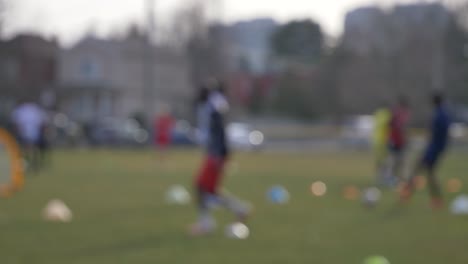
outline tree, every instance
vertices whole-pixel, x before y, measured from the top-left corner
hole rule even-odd
[[[277,114],[304,119],[311,119],[317,117],[317,110],[314,101],[315,101],[313,93],[314,91],[312,85],[314,81],[312,75],[308,73],[302,74],[295,70],[289,70],[279,76],[276,85],[274,94],[272,96],[270,104],[270,111]]]
[[[446,84],[449,95],[453,98],[457,100],[458,103],[468,104],[468,27],[464,28],[463,19],[467,19],[468,15],[464,14],[459,14],[460,17],[451,18],[451,20],[447,29],[445,43],[446,69]],[[468,11],[468,3],[466,11]]]
[[[0,0],[0,36],[3,33],[5,17],[5,4],[4,0]]]
[[[275,56],[285,59],[308,64],[312,64],[318,62],[323,51],[324,38],[319,24],[311,20],[302,20],[300,21],[296,21],[290,22],[278,28],[272,37],[272,49]]]
[[[313,96],[322,97],[330,106],[334,103],[338,114],[361,114],[370,113],[383,104],[393,103],[399,94],[406,96],[411,103],[413,122],[424,124],[431,108],[427,103],[427,98],[433,91],[443,89],[445,93],[459,102],[468,100],[467,83],[467,58],[463,56],[463,49],[467,42],[466,30],[462,30],[460,23],[456,23],[453,14],[442,5],[421,3],[416,6],[399,6],[389,13],[382,12],[377,17],[372,9],[365,9],[360,11],[360,15],[367,15],[372,22],[360,23],[353,21],[347,21],[348,25],[342,39],[330,57],[324,57],[320,64],[320,82]]]
[[[222,78],[224,73],[224,59],[223,50],[224,34],[222,25],[210,24],[208,20],[210,6],[210,2],[201,0],[192,0],[176,12],[173,28],[173,38],[171,42],[176,46],[180,46],[185,48],[189,62],[193,82],[199,84],[210,77],[215,77]]]

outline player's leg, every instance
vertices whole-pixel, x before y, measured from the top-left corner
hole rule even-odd
[[[191,226],[189,231],[191,235],[202,235],[207,234],[213,231],[216,225],[215,221],[211,214],[210,204],[209,206],[210,198],[214,194],[214,189],[212,183],[216,173],[214,160],[210,157],[206,157],[204,161],[195,183],[195,189],[197,197],[197,203],[198,219],[196,223]]]
[[[431,207],[434,209],[439,209],[443,206],[443,202],[441,190],[440,185],[436,176],[437,162],[439,159],[440,154],[439,152],[435,152],[433,153],[427,157],[428,169],[427,179],[428,181],[429,192],[431,199]]]
[[[403,181],[404,179],[403,174],[404,160],[405,156],[404,149],[402,146],[395,151],[395,155],[393,167],[393,176],[394,176],[393,180],[396,181],[393,183],[397,183],[399,181]]]
[[[377,144],[374,148],[376,175],[375,174],[377,186],[378,185],[382,185],[381,186],[385,185],[385,183],[386,173],[388,169],[387,166],[387,159],[388,157],[385,144]]]
[[[385,184],[390,187],[394,187],[396,182],[396,176],[395,176],[398,170],[399,163],[398,158],[399,160],[399,153],[397,149],[393,148],[390,149],[390,154],[387,159],[386,162],[386,168],[384,173],[385,177]]]
[[[217,196],[218,200],[221,204],[223,206],[228,210],[234,214],[238,221],[245,222],[250,214],[251,210],[250,206],[245,202],[244,202],[233,194],[226,191],[216,191]],[[218,158],[216,165],[217,173],[217,177],[214,182],[216,190],[220,189],[223,173],[227,159],[225,158]]]
[[[400,194],[400,199],[403,201],[407,201],[410,199],[414,192],[415,188],[415,179],[417,175],[424,171],[427,167],[425,160],[426,159],[422,159],[421,161],[416,164],[416,165],[410,173],[408,177],[404,182],[403,188],[401,189]]]
[[[208,208],[218,205],[222,206],[231,212],[235,215],[238,221],[245,222],[249,214],[250,209],[246,203],[232,194],[225,191],[220,190],[221,185],[223,176],[223,172],[225,165],[227,159],[223,157],[211,157],[209,163],[209,173],[204,175],[210,176],[205,178],[202,184],[206,191],[204,197],[204,202]]]
[[[35,172],[35,165],[34,152],[34,148],[33,144],[29,141],[26,140],[23,146],[23,152],[24,158],[26,162],[26,167],[28,171],[32,171]]]
[[[435,174],[435,170],[432,166],[432,168],[428,169],[428,176],[427,174],[429,190],[431,198],[431,207],[434,209],[439,209],[444,206],[443,205],[443,200],[441,194],[440,186],[436,176]]]
[[[197,191],[197,208],[198,218],[196,223],[191,226],[190,231],[191,235],[202,235],[207,234],[213,231],[216,225],[216,223],[211,213],[210,208],[207,202],[209,194],[202,189],[198,188]]]
[[[41,156],[42,152],[41,151],[41,146],[39,140],[36,140],[33,145],[32,148],[32,159],[34,160],[33,162],[35,167],[34,168],[35,172],[39,172],[42,168],[42,160]]]
[[[231,193],[224,192],[221,194],[219,194],[219,198],[222,205],[228,210],[233,213],[236,218],[237,221],[245,223],[251,212],[251,208],[250,205],[240,199]]]
[[[39,153],[40,163],[42,168],[47,168],[51,166],[51,148],[50,143],[47,136],[46,130],[43,130],[41,134],[41,135],[38,147]]]

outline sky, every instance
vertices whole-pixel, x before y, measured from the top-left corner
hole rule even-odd
[[[74,42],[81,36],[92,29],[99,35],[105,35],[111,32],[118,32],[130,22],[142,23],[145,12],[145,0],[9,0],[9,8],[7,14],[8,21],[4,31],[5,35],[12,35],[18,32],[38,32],[49,37],[57,36],[62,43],[66,45]],[[400,3],[421,2],[435,2],[429,0],[425,1],[411,0],[269,0],[223,0],[219,10],[224,22],[231,22],[259,17],[271,17],[281,22],[287,21],[296,18],[312,18],[321,24],[325,32],[331,35],[339,35],[342,30],[346,12],[361,6],[376,5],[387,7]],[[171,14],[187,0],[154,0],[157,22],[161,24],[167,23]],[[207,1],[218,1],[216,0],[203,0]]]

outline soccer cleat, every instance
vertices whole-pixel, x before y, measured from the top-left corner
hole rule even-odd
[[[216,223],[214,219],[210,216],[204,215],[199,220],[199,221],[194,224],[190,226],[188,231],[190,236],[202,236],[210,234],[216,229]]]
[[[244,224],[246,223],[248,218],[250,217],[253,212],[253,210],[252,206],[248,205],[245,205],[244,209],[236,213],[236,217],[239,222]]]

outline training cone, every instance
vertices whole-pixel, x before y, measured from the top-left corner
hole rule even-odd
[[[48,202],[42,213],[43,217],[46,221],[59,222],[70,222],[72,219],[72,213],[70,209],[68,208],[64,202],[58,199],[55,199]]]
[[[348,200],[355,200],[359,199],[360,195],[361,195],[360,191],[357,187],[353,186],[348,186],[343,189],[343,197]]]
[[[447,191],[451,193],[457,193],[461,191],[463,186],[463,185],[462,181],[457,178],[452,178],[447,181]]]

